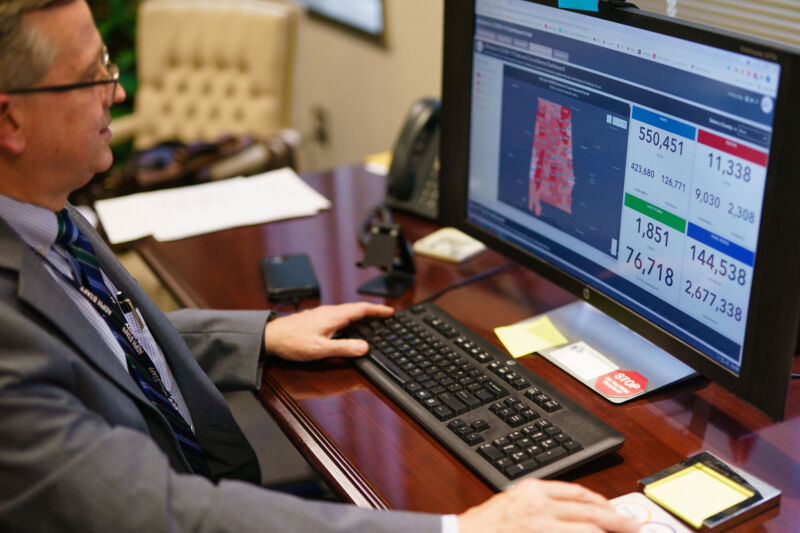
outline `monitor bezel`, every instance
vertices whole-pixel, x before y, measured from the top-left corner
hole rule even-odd
[[[445,0],[442,96],[441,176],[440,217],[443,224],[454,226],[586,301],[776,420],[783,419],[800,321],[800,251],[793,243],[791,229],[800,227],[800,211],[792,200],[800,197],[800,180],[793,178],[791,171],[778,170],[800,168],[800,150],[791,145],[791,117],[800,118],[800,100],[790,97],[800,91],[800,49],[631,8],[602,9],[597,13],[580,13],[588,17],[595,17],[774,61],[781,65],[781,80],[776,100],[775,116],[759,237],[740,374],[736,375],[664,329],[562,270],[468,221],[466,216],[475,0]],[[523,0],[556,8],[558,3],[548,0]]]

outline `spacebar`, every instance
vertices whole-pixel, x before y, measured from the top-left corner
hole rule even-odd
[[[379,366],[384,372],[388,374],[399,383],[404,385],[406,383],[410,380],[409,376],[401,369],[381,353],[373,349],[371,349],[367,355],[367,357]]]

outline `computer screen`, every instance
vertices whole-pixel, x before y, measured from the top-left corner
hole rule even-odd
[[[447,1],[445,16],[442,147],[442,184],[454,193],[455,203],[442,207],[448,221],[575,293],[680,360],[727,387],[774,418],[782,417],[797,332],[798,304],[797,213],[788,198],[797,198],[795,126],[800,116],[790,94],[797,94],[797,57],[792,50],[631,9],[607,9],[595,14],[558,9],[553,1],[477,0],[473,2]]]

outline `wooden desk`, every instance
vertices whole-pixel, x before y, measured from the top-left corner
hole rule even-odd
[[[364,506],[455,514],[486,499],[493,492],[389,400],[346,361],[336,360],[304,365],[273,361],[266,370],[259,397],[293,442],[343,499]],[[741,525],[736,531],[797,532],[800,521],[800,381],[792,382],[785,422],[777,424],[714,384],[699,378],[618,407],[610,404],[540,357],[525,357],[522,362],[628,437],[622,450],[565,475],[611,498],[636,490],[637,480],[671,465],[700,450],[709,450],[783,490],[782,506]],[[356,167],[303,177],[333,202],[334,208],[314,217],[235,229],[163,244],[149,238],[138,249],[183,305],[213,308],[260,309],[268,307],[257,262],[264,255],[308,252],[321,284],[322,299],[305,303],[305,307],[366,299],[355,289],[377,273],[354,267],[362,255],[354,231],[367,208],[380,202],[385,180]],[[489,279],[446,293],[437,303],[486,338],[498,343],[491,330],[574,300],[571,295],[517,265]],[[402,309],[455,281],[507,262],[503,257],[489,251],[459,266],[417,256],[417,282],[406,294],[388,303]],[[407,216],[396,215],[410,242],[434,230],[436,225]],[[800,361],[795,361],[794,372],[800,371]]]

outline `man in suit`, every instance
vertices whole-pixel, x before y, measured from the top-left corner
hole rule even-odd
[[[329,356],[359,357],[368,349],[363,340],[331,339],[333,332],[362,317],[391,315],[391,307],[365,303],[329,306],[273,320],[267,312],[183,310],[165,317],[114,257],[96,233],[66,201],[68,195],[111,164],[109,107],[126,98],[84,0],[0,0],[0,339],[0,531],[259,531],[477,531],[636,531],[635,523],[615,513],[602,497],[572,483],[527,481],[457,516],[361,510],[351,506],[303,500],[257,487],[258,471],[254,453],[234,421],[219,391],[257,388],[264,356],[307,362]]]

